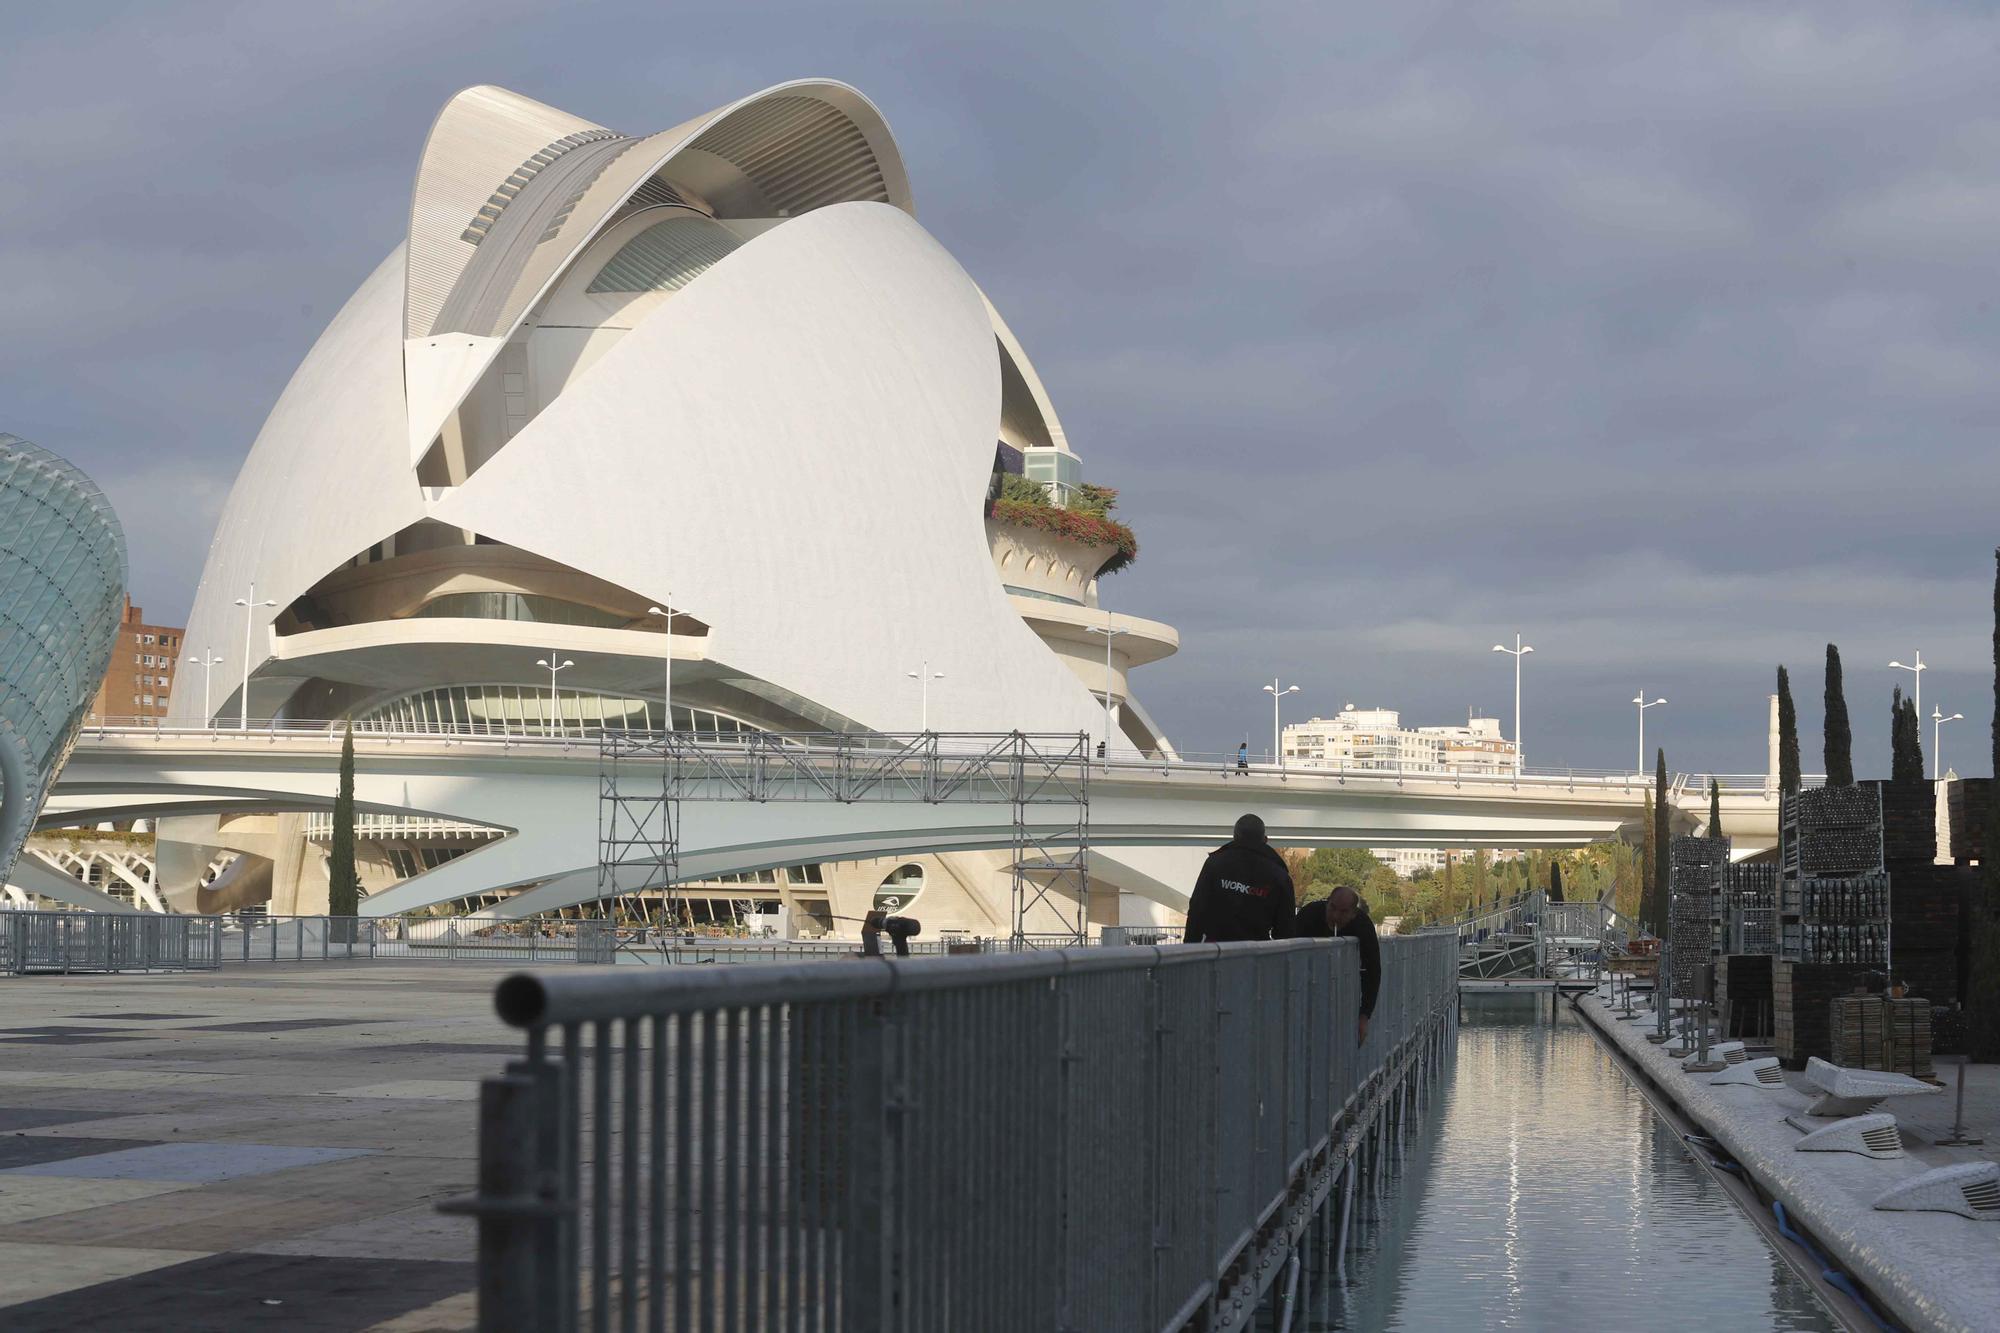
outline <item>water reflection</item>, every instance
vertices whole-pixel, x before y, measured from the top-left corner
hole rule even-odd
[[[1380,1213],[1361,1208],[1358,1252],[1349,1260],[1347,1290],[1314,1292],[1307,1327],[1318,1329],[1580,1328],[1630,1330],[1702,1327],[1832,1331],[1839,1327],[1662,1123],[1566,1004],[1546,995],[1467,995],[1455,1062],[1444,1068],[1442,1094],[1419,1121],[1396,1180],[1384,1191]]]

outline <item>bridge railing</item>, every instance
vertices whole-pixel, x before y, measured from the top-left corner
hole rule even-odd
[[[881,765],[880,775],[904,781],[927,766],[938,784],[964,783],[963,761],[977,759],[1013,733],[870,734],[747,732],[671,732],[673,748],[711,784],[767,779],[771,774],[821,781],[814,775],[864,760]],[[1114,777],[1121,774],[1200,778],[1247,776],[1335,784],[1448,784],[1458,789],[1526,789],[1634,793],[1651,788],[1654,775],[1617,769],[1533,766],[1518,773],[1425,765],[1406,767],[1373,764],[1345,767],[1271,763],[1265,758],[1239,769],[1234,754],[1181,753],[1152,757],[1117,755],[1091,759],[1092,771]],[[500,724],[440,724],[415,731],[357,730],[356,743],[365,748],[437,745],[592,754],[607,736],[662,742],[664,733],[588,727],[560,731],[510,731]],[[132,739],[220,744],[254,738],[270,743],[308,741],[333,751],[342,742],[339,722],[297,719],[251,719],[249,726],[169,727],[159,720],[106,718],[89,724],[81,735],[86,744]],[[1725,796],[1764,795],[1772,789],[1765,775],[1717,775]],[[1694,807],[1706,798],[1710,775],[1689,773],[1672,779],[1677,801]],[[1024,739],[1065,749],[1075,737],[1029,737]],[[1807,786],[1823,780],[1808,776]]]
[[[526,1031],[525,1056],[482,1087],[478,1197],[447,1207],[479,1217],[479,1318],[482,1329],[662,1328],[1236,1329],[1281,1269],[1271,1247],[1297,1235],[1397,1074],[1440,1043],[1453,1018],[1456,953],[1448,936],[1382,940],[1384,981],[1366,1044],[1354,1044],[1360,961],[1350,940],[1108,949],[896,962],[513,976],[495,996],[502,1018]]]

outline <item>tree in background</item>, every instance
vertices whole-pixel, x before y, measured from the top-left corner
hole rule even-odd
[[[1969,1053],[1976,1059],[1988,1061],[2000,1060],[2000,799],[1989,798],[1983,862],[1985,893],[1973,894],[1969,922],[1969,969],[1966,1011]],[[1993,610],[1994,706],[1991,740],[1995,785],[2000,787],[2000,549],[1995,549],[1996,569]]]
[[[1642,927],[1647,926],[1655,892],[1654,877],[1655,860],[1654,849],[1656,827],[1653,793],[1648,789],[1643,796],[1642,838],[1637,870],[1639,889],[1636,901],[1628,913],[1636,919]]]
[[[1657,751],[1655,788],[1651,796],[1648,850],[1651,872],[1640,907],[1640,924],[1657,935],[1664,936],[1666,923],[1664,906],[1668,885],[1668,860],[1669,800],[1663,748]]]
[[[1892,699],[1892,783],[1919,783],[1923,782],[1923,764],[1920,735],[1920,723],[1917,719],[1913,700],[1904,699],[1899,686],[1894,688]]]
[[[1710,802],[1706,837],[1717,838],[1725,836],[1721,821],[1719,780],[1712,776],[1710,780]]]
[[[1560,861],[1553,861],[1550,868],[1549,891],[1549,898],[1551,902],[1560,903],[1564,902],[1562,869]]]
[[[1485,906],[1490,897],[1490,861],[1487,849],[1482,848],[1474,850],[1468,877],[1468,906],[1475,909]]]
[[[1824,707],[1824,759],[1827,786],[1852,786],[1854,782],[1851,727],[1844,695],[1841,663],[1837,646],[1829,642],[1826,652]]]
[[[344,733],[332,819],[329,866],[329,915],[336,917],[355,917],[358,912],[360,888],[355,865],[354,748],[352,729],[349,722]]]
[[[1454,915],[1459,911],[1454,882],[1454,853],[1448,850],[1444,854],[1444,858],[1440,880],[1438,918],[1446,918]]]
[[[1802,784],[1796,712],[1791,694],[1787,669],[1781,665],[1777,668],[1777,689],[1779,704],[1779,785],[1781,793],[1798,793]]]

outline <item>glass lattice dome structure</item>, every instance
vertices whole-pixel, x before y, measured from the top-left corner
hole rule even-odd
[[[120,622],[127,571],[125,537],[117,517],[99,487],[74,466],[26,440],[0,432],[0,883],[5,881],[106,674]]]

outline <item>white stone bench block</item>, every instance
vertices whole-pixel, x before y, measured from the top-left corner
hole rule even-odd
[[[1806,1081],[1820,1090],[1821,1096],[1808,1108],[1807,1115],[1840,1118],[1866,1114],[1885,1098],[1934,1093],[1941,1089],[1904,1074],[1842,1067],[1812,1056],[1805,1072]]]
[[[1901,1136],[1894,1116],[1886,1113],[1874,1113],[1847,1118],[1809,1132],[1794,1145],[1795,1151],[1844,1151],[1881,1159],[1897,1158],[1903,1155]]]
[[[1882,1194],[1872,1206],[1878,1210],[1951,1212],[1974,1220],[2000,1221],[2000,1163],[1976,1162],[1937,1168],[1907,1180]]]
[[[1762,1057],[1731,1065],[1708,1081],[1714,1085],[1740,1085],[1772,1090],[1782,1089],[1786,1086],[1779,1060],[1775,1057]]]

